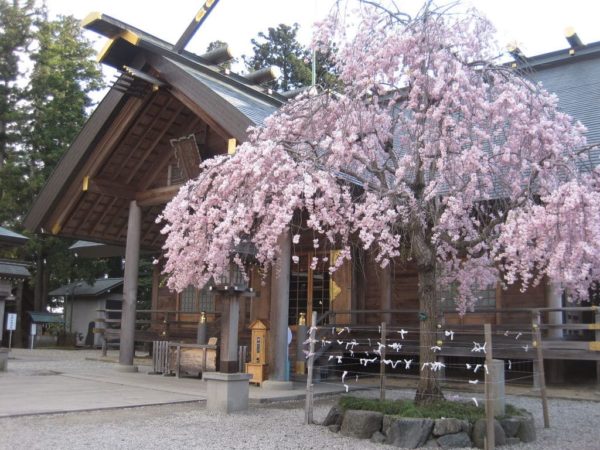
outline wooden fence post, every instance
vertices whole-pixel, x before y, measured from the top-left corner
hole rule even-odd
[[[385,373],[386,369],[384,361],[386,358],[386,322],[381,323],[380,362],[380,401],[385,401],[385,384],[386,386],[385,379],[386,378]]]
[[[545,375],[543,354],[541,332],[538,323],[533,322],[532,327],[534,336],[533,345],[536,349],[538,365],[538,381],[542,403],[544,423],[545,429],[550,427],[546,388],[545,381]]]
[[[485,403],[486,427],[485,450],[495,450],[495,445],[494,412],[492,385],[494,381],[492,375],[493,371],[491,370],[493,358],[492,347],[492,341],[491,324],[484,324],[484,331],[486,348],[485,353],[486,366],[485,375]]]
[[[309,334],[309,351],[308,360],[307,381],[306,392],[305,415],[305,424],[313,424],[313,398],[314,390],[313,379],[314,357],[316,334],[317,312],[313,310],[312,315],[311,326]]]

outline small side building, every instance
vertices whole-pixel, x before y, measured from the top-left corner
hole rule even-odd
[[[102,278],[97,280],[92,284],[83,281],[75,282],[62,286],[50,292],[48,297],[61,299],[64,305],[65,321],[65,329],[67,333],[73,333],[75,337],[75,345],[98,347],[102,346],[102,337],[100,333],[95,333],[94,329],[104,328],[105,313],[98,310],[121,310],[123,295],[123,278]],[[120,318],[120,313],[116,313],[119,317],[113,318]]]
[[[8,334],[5,329],[6,319],[6,314],[13,313],[17,313],[17,328],[14,332],[13,340],[12,342],[13,346],[20,346],[22,342],[23,330],[23,285],[25,281],[29,279],[31,275],[28,269],[29,263],[12,259],[0,259],[0,347],[3,343],[8,346]],[[28,241],[27,237],[2,227],[0,227],[0,252],[24,245]]]

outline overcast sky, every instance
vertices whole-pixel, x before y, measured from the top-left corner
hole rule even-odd
[[[563,33],[566,26],[573,26],[584,43],[600,41],[600,27],[597,22],[600,15],[600,2],[595,0],[472,0],[470,2],[492,20],[499,32],[499,41],[504,44],[515,40],[526,55],[534,55],[568,47]],[[228,42],[232,47],[236,56],[251,53],[250,41],[258,32],[281,23],[299,23],[301,27],[300,40],[309,43],[312,22],[326,15],[334,0],[221,0],[186,49],[196,53],[202,53],[210,42],[217,39]],[[45,0],[52,14],[70,14],[83,19],[89,12],[96,11],[104,13],[170,42],[175,42],[195,15],[205,0]],[[396,0],[398,5],[409,12],[414,10],[423,3],[415,0]],[[90,38],[97,41],[98,48],[102,47],[104,41],[91,32]]]

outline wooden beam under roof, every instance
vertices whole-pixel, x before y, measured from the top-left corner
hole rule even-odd
[[[151,189],[137,193],[135,198],[139,206],[143,207],[161,205],[168,203],[178,192],[183,185],[184,184],[175,185]]]
[[[171,125],[175,122],[179,115],[181,114],[185,107],[184,105],[180,105],[171,115],[171,117],[168,121],[167,124],[162,127],[162,131],[158,135],[152,142],[145,150],[143,155],[138,161],[127,177],[126,182],[130,183],[139,170],[142,165],[148,157],[164,137],[170,130]]]
[[[137,142],[129,149],[127,154],[124,160],[122,161],[112,177],[113,180],[121,179],[122,175],[121,173],[124,169],[131,157],[133,157],[137,150],[144,142],[149,133],[153,131],[153,127],[155,126],[157,122],[163,118],[162,111],[167,109],[173,102],[174,100],[172,96],[169,96],[164,104],[156,114],[151,120],[150,124],[148,124],[142,134],[137,138]]]
[[[131,200],[135,198],[137,191],[136,189],[127,184],[118,182],[113,180],[109,180],[100,178],[88,178],[88,182],[87,189],[83,192],[87,191],[107,196],[121,198],[127,200]]]
[[[138,112],[142,109],[145,102],[138,99],[130,99],[121,110],[114,122],[115,126],[112,128],[110,133],[105,133],[96,147],[99,150],[92,154],[90,159],[86,160],[84,166],[80,172],[81,176],[80,181],[86,176],[95,174],[103,162],[105,157],[109,154],[126,133],[133,122]],[[71,214],[73,209],[77,204],[83,192],[82,187],[83,181],[71,183],[63,198],[63,204],[61,208],[56,208],[54,213],[49,218],[49,228],[53,234],[58,234]]]

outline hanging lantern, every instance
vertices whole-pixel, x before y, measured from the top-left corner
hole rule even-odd
[[[213,279],[211,284],[208,290],[226,293],[226,292],[235,293],[240,293],[253,292],[252,288],[248,286],[248,280],[247,280],[237,264],[231,262],[227,271],[226,271],[219,277],[217,279]]]

